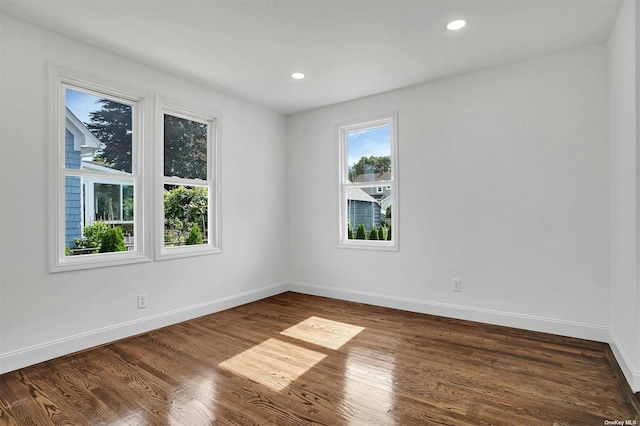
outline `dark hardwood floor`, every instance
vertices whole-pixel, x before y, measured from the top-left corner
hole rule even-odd
[[[94,424],[109,425],[311,425],[604,425],[606,420],[632,420],[633,414],[609,364],[602,343],[431,316],[293,293],[287,293],[2,375],[0,379],[0,425]]]

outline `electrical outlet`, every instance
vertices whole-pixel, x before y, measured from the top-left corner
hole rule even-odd
[[[138,309],[142,309],[147,307],[147,294],[137,295],[137,305]]]
[[[461,292],[461,279],[453,279],[453,283],[452,290],[455,292]]]

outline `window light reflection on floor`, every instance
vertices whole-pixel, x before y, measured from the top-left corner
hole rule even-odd
[[[129,413],[124,417],[120,419],[110,423],[111,426],[126,426],[134,424],[144,424],[147,420],[148,414],[143,410],[141,409],[136,412]]]
[[[324,354],[276,339],[271,338],[219,364],[219,366],[233,373],[278,391],[282,390],[327,356]]]
[[[362,331],[365,327],[361,327],[313,316],[311,317],[280,333],[280,334],[330,349],[337,350],[346,343]]]

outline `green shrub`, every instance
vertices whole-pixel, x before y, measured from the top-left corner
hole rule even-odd
[[[104,235],[111,229],[108,225],[101,221],[97,221],[92,224],[84,227],[83,230],[83,237],[79,239],[78,238],[74,239],[75,248],[100,248],[101,246]]]
[[[387,230],[387,238],[385,238],[389,241],[391,241],[392,237],[392,231],[391,224],[389,224]]]
[[[124,236],[121,228],[119,227],[108,228],[107,232],[103,235],[100,247],[100,253],[126,251],[126,248],[124,240]]]
[[[377,229],[374,225],[370,232],[368,240],[379,240],[379,234]]]
[[[349,224],[348,222],[348,239],[354,239],[354,236],[353,229],[350,222]]]
[[[367,239],[366,234],[366,230],[364,224],[359,224],[356,231],[355,239],[365,240]]]
[[[385,218],[390,219],[391,219],[391,206],[386,207]]]
[[[185,244],[188,245],[194,245],[203,244],[203,240],[201,232],[199,227],[196,223],[191,229],[188,237],[186,240]]]

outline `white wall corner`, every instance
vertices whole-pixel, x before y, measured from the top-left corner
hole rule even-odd
[[[78,334],[6,353],[0,354],[0,374],[12,371],[69,354],[112,342],[132,336],[231,308],[286,292],[288,288],[287,283],[279,283],[257,289],[163,313]]]
[[[515,328],[603,342],[609,342],[609,329],[603,326],[555,319],[507,312],[490,310],[436,302],[349,290],[333,287],[295,282],[291,282],[288,290],[300,293],[356,302],[426,314]]]

